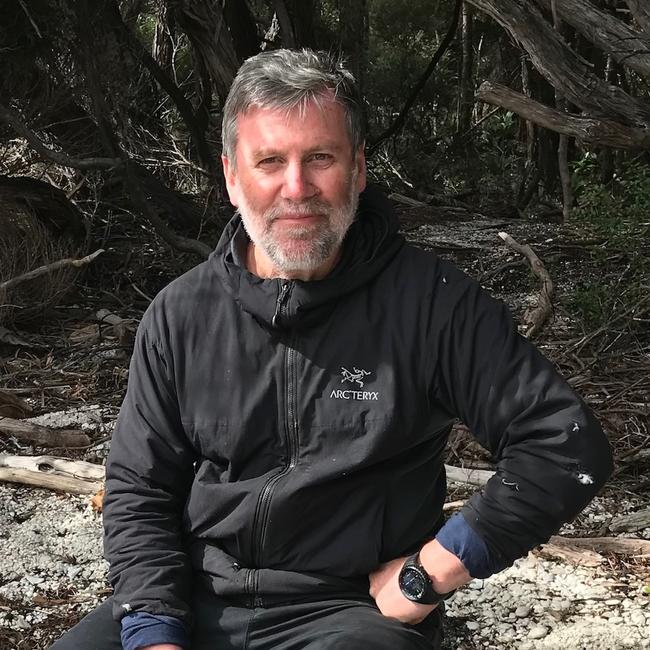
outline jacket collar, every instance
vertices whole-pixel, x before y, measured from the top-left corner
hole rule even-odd
[[[393,208],[383,193],[376,186],[369,186],[360,196],[357,217],[345,236],[341,258],[337,265],[327,277],[320,280],[310,281],[271,279],[262,279],[250,273],[245,267],[245,251],[248,244],[248,238],[238,214],[227,225],[214,252],[209,256],[210,264],[221,280],[226,290],[239,305],[267,327],[275,329],[301,328],[315,323],[324,318],[333,308],[339,298],[367,283],[381,271],[402,247],[404,238],[397,234],[398,224]]]

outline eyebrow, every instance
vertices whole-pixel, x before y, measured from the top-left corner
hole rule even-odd
[[[304,155],[308,155],[325,150],[337,152],[342,151],[344,148],[331,142],[324,142],[317,146],[312,147],[304,152]],[[280,148],[269,148],[263,147],[252,150],[251,154],[253,158],[262,158],[274,156],[283,154]]]

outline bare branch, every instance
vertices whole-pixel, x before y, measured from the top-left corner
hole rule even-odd
[[[573,27],[581,34],[604,51],[612,56],[614,60],[631,68],[643,75],[650,76],[650,37],[633,28],[611,15],[599,9],[589,0],[564,0],[557,2],[550,0],[535,0],[538,4],[550,11],[554,8],[560,18]]]
[[[547,81],[571,102],[592,115],[613,117],[624,124],[644,128],[650,127],[650,103],[643,99],[633,97],[618,87],[610,84],[596,76],[586,62],[576,54],[555,31],[532,0],[466,0],[489,15],[512,35],[528,53],[534,66]]]
[[[562,112],[544,105],[501,85],[486,81],[480,87],[477,94],[478,98],[487,103],[502,107],[519,115],[525,119],[537,125],[568,136],[575,137],[586,143],[612,147],[622,149],[650,149],[650,131],[630,127],[611,120],[592,117],[582,117]]]
[[[0,104],[0,120],[10,126],[19,136],[23,137],[34,150],[43,157],[63,166],[81,170],[102,169],[112,169],[122,166],[122,160],[115,158],[105,158],[101,157],[80,159],[71,157],[64,153],[53,150],[46,146],[34,132],[28,128],[16,112]]]
[[[49,264],[38,267],[26,273],[8,280],[4,282],[0,283],[0,292],[10,289],[19,284],[33,279],[40,276],[68,266],[76,267],[80,267],[90,263],[105,251],[103,249],[99,249],[93,253],[80,259],[69,258],[65,258]]]

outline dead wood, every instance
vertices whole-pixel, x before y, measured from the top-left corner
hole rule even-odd
[[[90,444],[90,439],[85,433],[79,430],[65,429],[52,429],[28,422],[6,417],[0,417],[0,434],[10,435],[15,437],[23,442],[33,445],[45,447],[68,448],[88,447]]]
[[[552,543],[548,543],[534,550],[534,553],[568,562],[575,565],[580,566],[595,567],[601,565],[605,559],[601,554],[589,549],[583,549]]]
[[[609,525],[609,529],[614,533],[627,532],[635,532],[650,527],[650,507],[635,512],[614,518]]]
[[[10,393],[0,390],[0,417],[5,417],[19,419],[30,417],[32,416],[32,410],[26,403]]]
[[[0,292],[8,290],[19,284],[58,270],[65,267],[74,267],[78,268],[90,263],[105,251],[103,249],[99,249],[93,253],[80,259],[66,258],[39,267],[21,275],[0,283]]]
[[[133,319],[124,319],[112,313],[106,309],[101,309],[95,314],[100,323],[106,323],[113,327],[112,329],[121,345],[129,346],[132,343],[137,324]]]
[[[527,338],[531,338],[540,332],[542,328],[552,313],[552,300],[554,292],[554,286],[549,274],[544,265],[529,245],[521,245],[509,235],[504,232],[500,232],[499,235],[509,247],[524,256],[529,263],[533,272],[542,282],[542,286],[536,298],[536,305],[531,309],[527,310],[523,317],[524,324],[527,328],[524,334]]]
[[[639,26],[647,35],[650,35],[650,6],[648,6],[647,0],[625,0],[628,6],[632,15]]]
[[[485,485],[488,481],[495,473],[494,471],[457,467],[445,464],[445,468],[447,479],[451,481],[468,484],[470,485],[481,486]]]
[[[102,487],[105,475],[105,471],[103,466],[81,461],[73,461],[61,458],[49,456],[14,456],[0,453],[0,480],[18,483],[76,494],[97,494]]]
[[[515,40],[526,50],[532,63],[542,76],[569,101],[584,111],[595,116],[609,115],[618,122],[644,128],[650,125],[650,103],[630,95],[620,88],[600,79],[583,59],[570,47],[545,18],[532,0],[467,0],[473,5],[490,16],[510,33]]]
[[[579,538],[571,538],[559,536],[552,536],[546,546],[549,544],[564,548],[571,547],[584,550],[585,549],[593,551],[597,553],[616,553],[633,556],[650,556],[650,541],[641,539],[631,538],[607,537]]]
[[[102,169],[112,169],[122,165],[122,161],[118,158],[107,158],[99,157],[80,159],[71,157],[64,153],[48,148],[32,130],[27,127],[19,115],[15,112],[0,104],[0,122],[4,122],[13,129],[16,134],[24,138],[32,148],[43,158],[48,159],[55,163],[63,166],[81,170]]]
[[[650,135],[646,129],[634,128],[609,119],[590,116],[577,116],[551,108],[497,83],[486,81],[481,84],[477,93],[478,99],[516,113],[530,122],[542,127],[567,136],[574,137],[587,144],[595,144],[624,149],[650,149]]]
[[[558,2],[551,0],[536,0],[536,2],[549,11],[553,10],[562,20],[570,25],[579,33],[613,58],[617,63],[622,64],[636,71],[642,75],[650,76],[650,38],[638,30],[612,15],[600,9],[590,0],[562,0]]]

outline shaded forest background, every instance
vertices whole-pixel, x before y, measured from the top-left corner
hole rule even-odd
[[[650,6],[643,0],[33,0],[4,0],[0,5],[0,346],[4,388],[29,396],[35,374],[89,361],[82,343],[103,344],[110,325],[117,357],[107,375],[106,356],[90,365],[97,372],[40,397],[57,403],[120,396],[133,327],[154,295],[166,282],[209,255],[232,211],[225,194],[219,158],[221,107],[241,61],[259,51],[283,47],[309,47],[342,53],[356,75],[366,97],[368,173],[396,199],[405,225],[445,223],[450,234],[474,218],[494,220],[535,246],[557,289],[548,329],[534,328],[542,343],[557,342],[550,356],[594,405],[607,405],[611,428],[622,432],[624,454],[647,444],[650,293]],[[460,264],[484,283],[499,278],[525,294],[540,284],[517,256],[495,255],[458,237],[443,250],[470,253]],[[615,409],[623,398],[629,401],[624,412]]]

